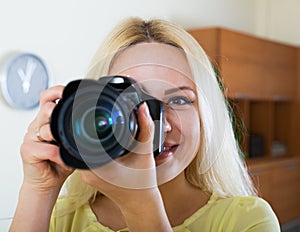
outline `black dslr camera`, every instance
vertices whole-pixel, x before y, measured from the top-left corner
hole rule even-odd
[[[90,169],[98,167],[108,162],[129,152],[136,146],[138,134],[140,129],[137,121],[138,113],[138,108],[143,102],[147,103],[150,113],[155,125],[153,148],[154,157],[159,155],[163,149],[164,130],[163,129],[164,114],[162,102],[144,92],[137,82],[127,77],[119,76],[108,76],[103,77],[98,80],[89,80],[85,79],[72,81],[65,87],[62,98],[55,107],[51,117],[50,123],[51,131],[57,144],[60,148],[60,154],[65,164],[71,167],[81,169]]]

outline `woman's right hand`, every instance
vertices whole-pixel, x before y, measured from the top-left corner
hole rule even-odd
[[[53,110],[56,104],[54,100],[60,99],[64,88],[63,86],[56,86],[48,89],[41,93],[40,98],[40,109],[35,118],[29,126],[20,150],[23,163],[24,173],[24,180],[23,185],[30,186],[31,189],[38,192],[59,191],[66,178],[72,173],[72,169],[68,168],[61,159],[59,153],[59,147],[49,142],[54,140],[53,139],[50,128],[50,118]]]
[[[40,109],[35,118],[29,126],[20,150],[23,163],[24,177],[23,183],[20,190],[19,199],[13,220],[9,231],[29,231],[34,232],[49,231],[49,224],[53,208],[62,186],[67,177],[71,174],[73,170],[67,167],[60,158],[58,146],[50,143],[53,139],[50,128],[50,118],[53,110],[56,104],[55,101],[61,98],[64,86],[56,86],[46,90],[41,94],[40,101]]]

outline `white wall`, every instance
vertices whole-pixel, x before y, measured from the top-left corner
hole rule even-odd
[[[186,28],[217,25],[266,36],[266,32],[258,28],[257,24],[264,23],[266,17],[263,10],[256,11],[258,3],[252,0],[169,0],[154,0],[150,1],[130,0],[112,0],[108,1],[94,0],[62,0],[43,1],[35,0],[12,0],[6,1],[0,0],[0,58],[10,51],[24,51],[36,53],[44,59],[50,68],[53,79],[53,84],[64,83],[85,73],[90,59],[101,41],[112,27],[121,19],[128,16],[140,16],[145,18],[158,17],[163,17],[181,25]],[[22,168],[19,153],[19,148],[28,125],[38,110],[22,111],[11,109],[1,99],[0,104],[0,148],[0,231],[7,231],[17,200],[18,192],[22,179]],[[272,36],[277,36],[278,32],[272,29]],[[296,4],[297,0],[288,0]],[[278,6],[281,1],[277,0]]]
[[[255,31],[254,33],[260,36],[281,42],[299,46],[300,44],[300,35],[299,31],[300,25],[300,16],[299,12],[300,6],[300,0],[256,0],[256,16]]]

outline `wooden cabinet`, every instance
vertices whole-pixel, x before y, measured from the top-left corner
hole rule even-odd
[[[286,159],[281,159],[281,160],[261,162],[249,163],[249,170],[253,178],[255,184],[258,190],[260,196],[268,201],[272,207],[282,225],[286,223],[294,220],[300,217],[300,172],[300,162],[299,158],[288,158]]]
[[[247,158],[246,162],[260,195],[270,203],[278,217],[281,224],[300,218],[300,147],[299,143],[300,123],[300,48],[270,41],[246,34],[220,28],[206,28],[208,29],[193,30],[189,31],[205,50],[212,62],[220,71],[224,83],[227,90],[226,94],[229,98],[233,110],[243,121],[247,129],[245,137],[241,142],[241,147]]]
[[[276,100],[291,99],[295,96],[296,92],[297,60],[297,51],[296,47],[261,39],[250,35],[221,28],[207,28],[209,29],[191,30],[189,31],[205,50],[213,62],[221,71],[223,80],[228,89],[228,95],[233,98],[244,98]]]
[[[293,114],[299,107],[300,98],[298,92],[300,79],[298,69],[299,63],[300,51],[297,47],[271,41],[260,38],[247,34],[221,28],[207,28],[189,31],[205,50],[213,63],[220,71],[224,83],[227,90],[226,93],[233,103],[236,113],[241,111],[240,115],[244,121],[247,128],[247,134],[242,144],[242,149],[247,156],[252,156],[255,147],[257,156],[271,157],[276,156],[280,153],[289,156],[300,155],[300,149],[294,136],[300,131],[299,119]],[[259,146],[263,146],[263,151],[259,151]]]

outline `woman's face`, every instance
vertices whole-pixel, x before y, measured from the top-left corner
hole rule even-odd
[[[196,87],[193,81],[190,68],[183,51],[173,46],[157,43],[141,43],[128,48],[118,54],[111,66],[109,75],[121,75],[130,77],[139,83],[139,84],[147,93],[163,102],[165,119],[164,122],[164,131],[165,135],[164,146],[164,150],[160,155],[155,158],[157,169],[158,183],[162,184],[172,179],[182,172],[189,164],[193,159],[198,151],[200,138],[200,129],[198,103]]]

